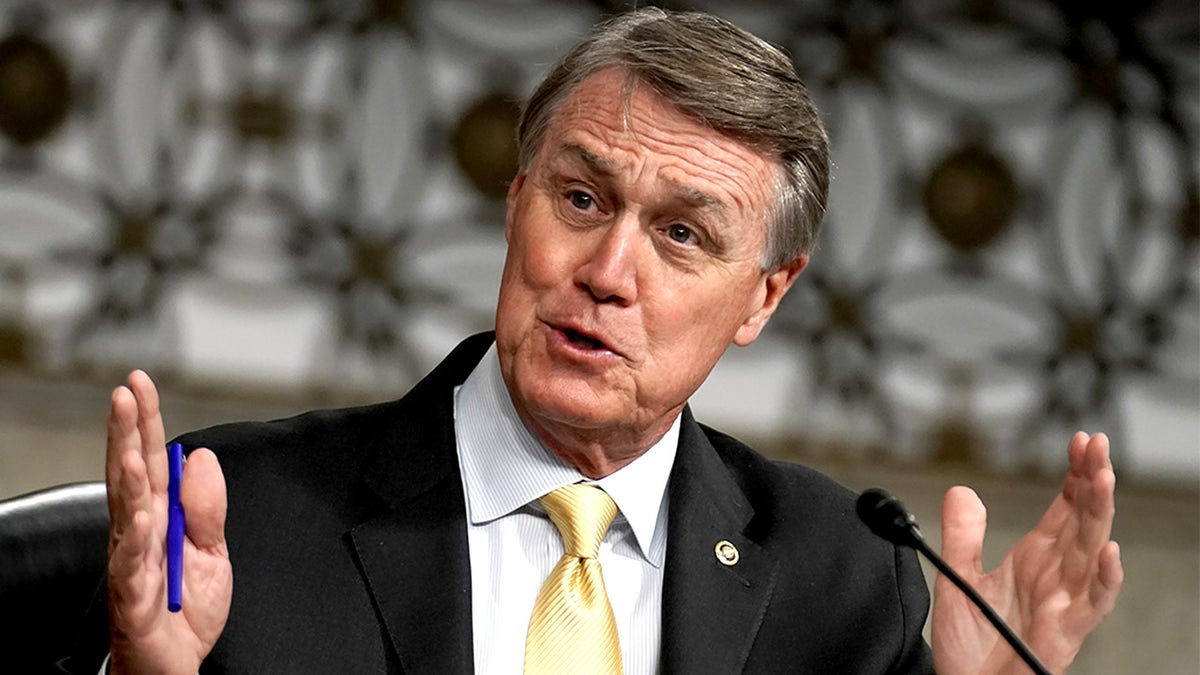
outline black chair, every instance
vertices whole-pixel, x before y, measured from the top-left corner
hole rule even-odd
[[[58,486],[0,501],[0,671],[15,673],[58,673],[55,663],[68,654],[78,639],[86,610],[96,593],[105,571],[109,522],[105,486],[101,481]]]

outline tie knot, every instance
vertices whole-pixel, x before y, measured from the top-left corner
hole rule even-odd
[[[564,486],[542,497],[540,502],[559,531],[564,543],[564,554],[582,558],[596,558],[600,544],[618,509],[611,497],[599,486],[577,483]]]

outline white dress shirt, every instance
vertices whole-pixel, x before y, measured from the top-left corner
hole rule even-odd
[[[475,673],[518,675],[522,672],[527,629],[538,590],[564,551],[560,535],[536,499],[564,485],[587,479],[576,469],[552,454],[521,423],[502,380],[495,344],[455,394],[455,429],[466,504],[472,591],[472,620]],[[596,481],[613,499],[620,510],[603,541],[598,555],[617,624],[625,672],[629,675],[657,673],[660,651],[662,586],[668,504],[666,488],[678,443],[680,421],[677,417],[667,434],[640,457],[613,474]]]

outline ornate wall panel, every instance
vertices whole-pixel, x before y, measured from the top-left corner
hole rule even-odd
[[[247,389],[262,397],[326,391],[364,398],[400,393],[466,333],[489,328],[503,255],[503,195],[516,163],[512,129],[520,102],[552,61],[599,17],[625,3],[547,0],[96,2],[5,3],[0,9],[0,364],[58,377],[111,378],[136,365],[185,387]],[[1200,119],[1200,42],[1195,4],[1164,2],[1110,9],[1044,0],[669,3],[720,12],[790,50],[832,128],[835,165],[829,217],[815,259],[758,345],[731,352],[693,402],[703,418],[736,433],[820,453],[913,460],[969,461],[1000,470],[1058,470],[1066,437],[1078,427],[1110,432],[1124,470],[1139,477],[1193,480],[1200,476],[1200,212],[1197,195]]]

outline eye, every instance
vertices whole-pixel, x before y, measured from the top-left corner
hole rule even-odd
[[[592,196],[584,192],[575,190],[569,193],[568,198],[572,206],[577,209],[586,211],[595,205],[595,201]]]
[[[695,238],[694,232],[689,228],[680,224],[673,224],[667,227],[666,233],[669,238],[676,242],[685,244],[693,242]]]

